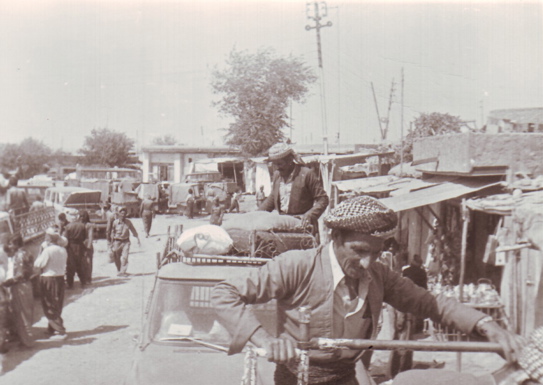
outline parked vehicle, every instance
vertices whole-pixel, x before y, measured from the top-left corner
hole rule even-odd
[[[91,221],[97,230],[105,231],[107,224],[105,212],[101,205],[101,191],[97,190],[92,190],[80,187],[50,187],[45,191],[44,202],[45,206],[54,207],[56,218],[61,212],[65,213],[68,220],[73,222],[77,217],[78,211],[83,209],[88,211]]]
[[[191,265],[181,262],[167,264],[158,271],[148,304],[143,327],[134,356],[130,371],[124,383],[127,385],[168,384],[239,384],[244,374],[244,354],[228,356],[226,352],[231,336],[218,321],[214,311],[210,304],[210,291],[215,284],[242,271],[257,268],[252,266],[200,265]],[[253,306],[257,318],[272,335],[277,335],[275,316],[276,307],[275,303]],[[264,358],[258,358],[258,384],[273,384],[273,372],[276,366],[270,363]]]
[[[179,213],[183,213],[186,207],[186,199],[189,194],[189,190],[192,189],[194,197],[196,201],[195,208],[195,214],[199,213],[202,208],[203,208],[200,202],[203,198],[200,193],[201,189],[200,185],[196,183],[171,183],[168,188],[168,209]]]
[[[227,209],[230,207],[232,195],[238,188],[237,184],[233,182],[225,181],[220,182],[216,182],[208,183],[204,185],[204,193],[206,198],[206,202],[205,206],[207,213],[211,213],[211,208],[213,204],[213,200],[218,196],[222,205]]]

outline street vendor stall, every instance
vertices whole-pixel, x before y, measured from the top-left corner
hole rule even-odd
[[[503,275],[500,290],[506,311],[510,316],[513,329],[520,334],[527,335],[536,327],[543,325],[543,318],[538,312],[543,306],[537,302],[543,298],[543,289],[540,289],[541,283],[541,252],[543,245],[543,191],[523,193],[519,190],[515,190],[513,194],[501,194],[475,199],[471,199],[466,202],[467,207],[473,211],[499,215],[501,219],[487,244],[488,263],[498,266],[503,266]]]

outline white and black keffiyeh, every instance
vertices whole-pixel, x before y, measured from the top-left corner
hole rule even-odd
[[[396,213],[371,196],[357,196],[342,202],[337,206],[324,218],[324,222],[328,228],[335,229],[353,231],[384,238],[392,236],[397,227],[397,217]]]
[[[543,327],[539,327],[538,329],[534,330],[530,336],[528,344],[523,349],[519,358],[519,364],[529,376],[533,380],[537,381],[539,383],[543,383]]]

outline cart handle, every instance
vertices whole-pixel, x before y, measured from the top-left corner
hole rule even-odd
[[[348,349],[359,350],[363,349],[384,350],[390,350],[403,349],[423,351],[467,352],[483,352],[504,353],[500,344],[488,342],[475,342],[453,341],[449,342],[427,341],[410,341],[388,340],[347,339],[313,338],[307,343],[299,342],[298,347],[302,349],[316,349],[320,350],[333,349]]]

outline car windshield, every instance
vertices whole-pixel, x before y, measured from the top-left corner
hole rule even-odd
[[[228,332],[218,321],[210,301],[211,291],[213,284],[159,279],[155,288],[153,304],[149,320],[149,330],[151,339],[155,341],[175,340],[184,341],[193,345],[195,339],[214,344],[225,346],[229,345],[231,338]],[[254,306],[257,317],[267,330],[272,329],[271,333],[275,333],[275,302],[264,305]]]

